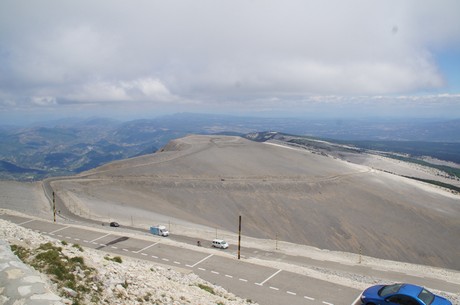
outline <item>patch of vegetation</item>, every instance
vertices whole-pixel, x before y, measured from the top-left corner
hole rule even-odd
[[[13,252],[25,263],[33,267],[37,270],[48,275],[53,282],[56,283],[61,295],[71,299],[74,305],[84,303],[84,300],[90,300],[96,303],[101,299],[98,293],[102,287],[102,283],[94,282],[94,279],[98,272],[94,269],[85,265],[83,257],[78,256],[70,257],[66,255],[62,252],[63,249],[49,242],[42,244],[36,249],[29,250],[19,246],[12,246]],[[75,294],[70,295],[65,292],[64,287],[75,291]],[[97,291],[91,289],[94,284],[98,287]]]
[[[214,295],[215,295],[215,293],[212,287],[202,284],[198,284],[198,287]]]
[[[83,248],[78,244],[73,244],[73,247],[77,249],[81,252],[84,252]]]
[[[113,261],[121,264],[122,262],[122,258],[118,256],[112,257],[111,257],[108,255],[107,255],[103,257],[105,258],[104,259],[111,261]]]
[[[23,261],[25,261],[23,260],[31,255],[31,254],[29,250],[23,247],[15,245],[11,245],[11,249],[16,256]]]
[[[430,156],[437,159],[454,162],[455,163],[460,163],[460,143],[438,142],[428,142],[406,141],[343,141],[333,140],[337,143],[350,144],[366,150],[374,150],[386,152],[390,154],[395,152],[409,155],[415,157]]]
[[[415,177],[405,176],[404,177],[427,183],[428,183],[442,187],[460,193],[460,187],[459,187],[449,184],[434,180],[424,179]]]

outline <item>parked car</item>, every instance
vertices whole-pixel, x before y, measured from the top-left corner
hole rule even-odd
[[[212,246],[217,248],[226,249],[227,249],[229,245],[228,244],[226,241],[219,239],[214,239],[212,242]]]
[[[423,287],[411,284],[397,283],[398,284],[386,285],[376,285],[368,288],[361,294],[361,302],[365,305],[443,305],[453,305],[450,301],[442,297],[432,293]]]
[[[116,222],[110,222],[110,227],[119,227],[120,225]]]

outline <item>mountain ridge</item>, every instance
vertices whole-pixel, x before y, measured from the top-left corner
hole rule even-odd
[[[111,210],[110,217],[129,223],[130,212],[138,225],[148,225],[154,219],[179,219],[201,225],[228,230],[235,230],[235,221],[240,214],[244,218],[244,233],[257,238],[282,240],[327,249],[356,253],[360,251],[374,257],[450,268],[459,270],[458,254],[459,246],[455,237],[460,235],[460,213],[459,196],[435,187],[369,166],[373,162],[380,162],[381,166],[401,167],[401,171],[420,171],[414,167],[406,167],[400,162],[378,158],[372,155],[358,154],[362,164],[356,164],[337,158],[330,154],[317,153],[304,148],[284,146],[278,143],[259,143],[238,137],[210,135],[191,135],[174,141],[168,146],[174,148],[161,150],[154,154],[108,164],[84,173],[72,179],[53,182],[53,187],[64,202],[69,201],[82,205],[96,217],[107,217],[107,210]]]

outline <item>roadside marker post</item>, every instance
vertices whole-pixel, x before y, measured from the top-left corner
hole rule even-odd
[[[240,259],[240,254],[241,238],[241,214],[239,217],[239,227],[238,242],[238,259]]]
[[[56,222],[56,210],[55,197],[55,193],[54,190],[52,194],[53,196],[53,214],[54,222]]]

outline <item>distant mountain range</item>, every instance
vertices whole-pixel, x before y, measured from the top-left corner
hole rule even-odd
[[[182,113],[145,120],[137,120],[125,122],[102,118],[83,119],[71,119],[39,123],[28,126],[0,126],[0,179],[15,180],[39,180],[49,176],[71,175],[88,170],[109,162],[152,153],[167,144],[170,140],[182,137],[188,134],[220,134],[245,135],[252,132],[271,131],[351,142],[358,146],[362,145],[371,148],[391,146],[391,150],[405,152],[413,154],[422,153],[429,156],[437,152],[436,147],[443,151],[447,149],[450,153],[442,155],[445,159],[460,163],[460,135],[460,120],[414,120],[410,121],[394,120],[320,120],[293,118],[262,118]]]

